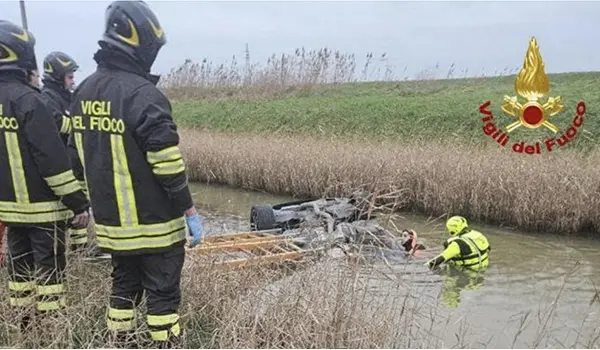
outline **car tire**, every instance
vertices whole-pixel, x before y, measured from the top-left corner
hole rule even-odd
[[[270,230],[276,228],[276,223],[275,216],[273,208],[269,205],[255,205],[257,206],[252,206],[250,216],[250,222],[252,230],[259,231],[266,230]]]

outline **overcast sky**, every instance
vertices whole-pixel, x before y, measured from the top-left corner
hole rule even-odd
[[[378,57],[385,52],[396,69],[397,76],[404,76],[404,68],[412,76],[439,63],[442,72],[454,61],[458,71],[468,67],[470,73],[492,73],[498,69],[519,67],[522,63],[530,36],[536,36],[548,72],[600,70],[600,2],[490,2],[377,2],[373,1],[355,2],[253,2],[149,1],[167,34],[168,42],[159,55],[154,67],[155,72],[164,74],[187,58],[198,60],[205,58],[217,62],[229,60],[234,55],[242,59],[246,42],[250,45],[251,61],[263,61],[272,53],[291,52],[301,46],[312,49],[326,47],[355,54],[361,61],[369,51]],[[80,65],[79,81],[95,69],[92,57],[103,29],[104,10],[110,1],[28,1],[26,5],[29,25],[37,40],[36,50],[40,64],[46,54],[53,50],[63,51],[74,57]],[[19,0],[2,0],[0,4],[0,16],[20,24]]]

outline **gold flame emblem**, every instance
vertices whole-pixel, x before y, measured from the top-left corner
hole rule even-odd
[[[529,43],[523,66],[518,75],[515,82],[515,91],[519,95],[527,100],[524,104],[520,103],[516,96],[510,97],[504,95],[504,102],[502,108],[504,112],[518,119],[517,121],[510,124],[505,128],[510,132],[523,125],[528,128],[535,129],[543,125],[555,133],[559,131],[557,127],[547,120],[548,116],[553,116],[561,112],[564,108],[561,102],[561,96],[549,97],[547,101],[543,104],[538,101],[549,93],[549,78],[545,72],[544,65],[537,42],[533,36]]]

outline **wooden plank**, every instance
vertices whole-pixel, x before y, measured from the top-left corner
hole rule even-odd
[[[219,244],[203,246],[199,246],[194,250],[200,254],[204,254],[216,252],[237,251],[242,251],[248,249],[254,249],[262,247],[268,247],[281,246],[282,242],[277,240],[273,241],[255,241],[237,242],[225,244]]]
[[[278,241],[281,242],[287,240],[285,237],[273,236],[268,237],[264,237],[244,238],[220,241],[208,242],[201,242],[198,246],[208,246],[229,245],[241,243],[256,242],[256,243],[261,242],[274,242]]]
[[[241,232],[231,233],[216,235],[208,235],[203,238],[202,243],[207,242],[205,243],[219,242],[228,240],[249,239],[260,237],[273,237],[282,231],[277,229],[275,230],[251,231],[245,232]]]
[[[189,253],[197,253],[197,259],[191,256],[190,257],[203,265],[209,265],[230,268],[237,268],[247,266],[267,264],[301,260],[304,255],[314,252],[314,250],[308,251],[304,250],[294,243],[298,238],[293,236],[283,235],[279,235],[280,230],[269,230],[265,231],[259,231],[241,232],[207,236],[203,240],[197,247],[188,249]],[[241,257],[239,253],[243,253]]]
[[[266,245],[273,244],[283,244],[288,241],[290,241],[290,237],[275,236],[261,237],[247,238],[243,238],[241,237],[237,239],[228,240],[220,242],[219,241],[207,242],[201,242],[197,248],[190,249],[193,251],[203,251],[208,250],[225,248],[239,246],[248,246],[266,244]]]
[[[246,259],[240,259],[225,261],[218,263],[213,265],[223,265],[232,268],[237,268],[244,267],[250,265],[260,265],[270,263],[280,262],[281,263],[287,261],[300,259],[303,255],[302,252],[284,252],[286,253],[275,254],[263,256],[259,256]]]
[[[285,251],[283,250],[279,253],[269,251],[261,247],[259,249],[263,255],[256,255],[242,258],[236,257],[230,260],[225,258],[231,258],[228,254],[220,255],[204,255],[199,259],[195,259],[197,263],[204,265],[220,268],[242,268],[244,267],[287,262],[301,263],[304,257],[308,255],[313,254],[326,248],[318,248],[307,251]]]

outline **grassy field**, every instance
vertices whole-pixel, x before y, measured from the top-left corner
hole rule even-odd
[[[437,140],[459,140],[470,143],[493,142],[483,134],[479,105],[488,100],[493,101],[491,106],[497,125],[504,126],[515,121],[500,110],[504,95],[514,96],[514,76],[424,81],[349,83],[332,86],[311,86],[307,88],[289,88],[276,97],[237,96],[225,97],[198,94],[197,99],[190,100],[172,91],[174,110],[177,122],[184,127],[194,127],[223,132],[250,132],[255,134],[310,135],[329,138],[334,137],[404,140],[408,139]],[[550,96],[561,95],[565,108],[562,113],[549,119],[564,132],[572,123],[576,105],[580,99],[587,103],[587,108],[582,131],[573,144],[582,148],[595,147],[600,124],[598,116],[600,101],[600,73],[571,73],[550,75],[551,87]],[[522,140],[534,140],[554,135],[546,129],[531,130],[521,127],[510,134],[511,138]]]

